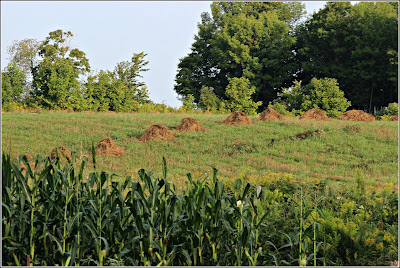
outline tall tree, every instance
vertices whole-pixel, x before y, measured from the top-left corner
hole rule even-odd
[[[200,93],[203,86],[210,87],[219,98],[227,100],[226,89],[230,78],[243,77],[250,80],[251,86],[255,86],[255,92],[252,97],[254,101],[262,101],[265,105],[275,97],[282,87],[289,85],[292,81],[292,70],[296,70],[292,48],[295,40],[291,33],[291,28],[303,13],[303,5],[298,3],[265,2],[214,2],[211,6],[211,14],[203,12],[201,22],[198,26],[199,31],[191,48],[191,53],[179,61],[174,90],[181,96],[192,94],[197,104],[200,100]]]
[[[33,90],[32,94],[34,99],[37,104],[47,108],[56,109],[84,109],[83,96],[84,95],[83,88],[78,79],[80,74],[84,74],[90,71],[89,63],[85,53],[75,48],[71,48],[69,44],[73,36],[71,32],[65,32],[61,30],[49,32],[49,36],[43,41],[39,47],[39,55],[43,59],[33,69]]]
[[[397,41],[398,31],[398,21],[397,10],[394,5],[387,3],[380,3],[362,2],[353,6],[348,2],[328,2],[324,8],[316,13],[296,30],[297,42],[297,57],[301,66],[298,78],[307,83],[314,77],[318,78],[329,77],[337,78],[345,95],[351,102],[354,108],[362,109],[367,108],[371,109],[375,105],[385,105],[396,100],[398,95],[397,78],[397,64],[396,60],[398,47]]]
[[[25,39],[20,41],[15,40],[12,45],[7,48],[8,56],[9,54],[9,59],[11,63],[16,65],[19,69],[23,71],[25,75],[25,81],[23,87],[24,91],[22,95],[22,99],[28,96],[32,89],[32,79],[33,81],[32,72],[32,68],[37,64],[38,60],[38,50],[40,43],[35,39]]]
[[[142,52],[140,53],[134,53],[130,61],[125,61],[118,63],[113,72],[112,71],[112,75],[115,81],[126,87],[129,92],[126,93],[127,95],[132,97],[132,100],[140,104],[146,103],[148,101],[149,95],[147,88],[144,82],[139,81],[139,78],[142,78],[141,72],[144,72],[150,70],[145,67],[149,62],[144,59],[147,54]]]

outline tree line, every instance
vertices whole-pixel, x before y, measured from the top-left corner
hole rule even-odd
[[[203,13],[189,54],[179,60],[174,89],[187,109],[197,108],[217,112],[222,111],[243,110],[250,114],[261,111],[270,105],[292,112],[300,112],[309,108],[322,108],[334,116],[348,108],[370,110],[375,106],[387,106],[398,99],[398,42],[398,2],[363,2],[353,5],[348,2],[329,2],[320,10],[309,17],[305,17],[305,5],[300,2],[212,2],[210,12]],[[145,83],[139,81],[141,73],[148,70],[144,52],[133,54],[130,60],[117,63],[113,71],[103,70],[96,73],[92,72],[86,54],[79,49],[70,47],[70,42],[73,36],[71,32],[59,30],[50,33],[45,40],[27,39],[15,42],[9,47],[10,63],[2,72],[2,105],[21,103],[28,106],[49,109],[63,109],[105,111],[136,111],[140,106],[152,104]]]
[[[149,62],[144,59],[146,55],[144,52],[133,54],[130,60],[117,63],[113,71],[101,70],[96,73],[91,71],[89,61],[83,51],[69,46],[74,34],[61,30],[57,30],[49,33],[45,40],[39,42],[34,39],[27,39],[20,41],[15,41],[8,49],[11,61],[2,73],[2,102],[3,106],[8,104],[23,103],[29,107],[59,110],[69,109],[79,111],[87,110],[100,111],[116,111],[123,112],[132,111],[138,106],[151,102],[147,88],[144,82],[139,81],[142,72],[147,71],[146,66]]]
[[[353,6],[348,2],[329,2],[320,10],[308,18],[304,18],[304,4],[297,2],[214,2],[211,6],[211,13],[203,13],[190,53],[179,61],[175,90],[181,97],[193,96],[194,102],[204,109],[217,110],[226,107],[225,102],[231,102],[229,90],[234,79],[249,80],[249,87],[255,87],[251,97],[252,105],[263,102],[257,110],[261,110],[272,104],[279,104],[291,109],[299,109],[298,99],[287,97],[291,95],[303,96],[308,95],[312,99],[312,89],[316,83],[330,85],[319,90],[325,97],[323,101],[327,106],[332,101],[339,103],[337,108],[341,111],[347,107],[370,110],[374,106],[386,106],[391,102],[397,101],[398,93],[397,59],[398,55],[398,2],[383,3],[361,2]],[[334,84],[344,92],[344,96],[335,89]],[[311,107],[305,103],[304,107]]]

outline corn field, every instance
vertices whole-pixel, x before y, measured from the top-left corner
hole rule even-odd
[[[25,156],[20,156],[18,161],[13,161],[3,153],[2,158],[3,193],[2,202],[3,213],[2,218],[3,238],[2,265],[78,266],[85,265],[111,266],[218,265],[244,266],[261,265],[329,265],[346,263],[346,259],[339,254],[328,254],[330,237],[326,228],[321,228],[321,222],[315,214],[322,212],[318,206],[322,199],[317,197],[310,203],[311,194],[306,198],[302,188],[294,188],[287,193],[260,185],[244,184],[238,179],[231,187],[227,187],[218,179],[216,168],[209,180],[195,180],[187,173],[187,187],[178,191],[167,180],[167,166],[164,158],[161,178],[155,178],[150,171],[144,169],[138,170],[138,176],[122,178],[117,175],[97,171],[85,176],[86,159],[76,168],[74,158],[63,165],[58,157],[53,161],[39,156],[28,162]],[[93,151],[93,165],[97,164]],[[27,170],[21,168],[22,162]]]

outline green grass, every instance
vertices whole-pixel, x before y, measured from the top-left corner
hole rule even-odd
[[[120,146],[128,151],[122,158],[97,156],[97,164],[105,170],[123,175],[131,175],[141,168],[152,170],[157,175],[161,175],[161,158],[165,156],[171,176],[177,178],[184,177],[187,172],[199,175],[213,171],[209,165],[215,166],[219,170],[220,178],[242,178],[252,176],[262,177],[266,172],[294,174],[297,180],[324,179],[335,184],[355,183],[356,177],[361,175],[368,184],[376,185],[388,182],[397,182],[398,164],[398,123],[378,121],[374,122],[322,121],[302,120],[291,118],[278,122],[256,122],[250,126],[233,126],[219,125],[228,115],[190,114],[146,114],[124,113],[36,113],[2,113],[2,150],[10,154],[12,159],[16,159],[18,155],[28,153],[32,155],[49,155],[54,147],[64,145],[71,150],[76,150],[78,160],[88,156],[92,143],[96,144],[105,137],[110,137]],[[168,141],[154,141],[144,144],[136,140],[152,124],[159,123],[171,128],[178,126],[182,118],[191,116],[197,119],[209,131],[194,133],[173,133],[179,139]],[[304,131],[322,129],[325,133],[303,140],[297,139],[277,142],[269,147],[270,139],[290,136]],[[235,140],[240,140],[240,145],[235,145]],[[89,171],[93,170],[89,163]]]

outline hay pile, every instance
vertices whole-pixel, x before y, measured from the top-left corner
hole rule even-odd
[[[176,139],[176,138],[168,129],[168,128],[163,125],[159,124],[156,124],[152,125],[146,130],[142,136],[137,139],[142,142],[147,142],[151,140],[165,140]]]
[[[375,117],[363,111],[359,110],[349,110],[338,117],[338,119],[343,120],[352,121],[356,121],[371,122],[375,121]]]
[[[318,120],[322,121],[327,120],[325,121],[330,120],[330,119],[323,110],[318,109],[314,108],[307,111],[300,117],[300,119],[313,120]]]
[[[125,153],[125,149],[118,146],[111,138],[107,137],[108,138],[105,138],[98,143],[95,149],[95,151],[97,155],[108,156],[118,157],[123,155]]]
[[[261,113],[259,119],[257,120],[266,121],[274,121],[281,120],[285,117],[284,116],[275,110],[269,107],[266,110]]]
[[[205,128],[200,125],[198,121],[194,118],[190,117],[185,117],[187,118],[183,118],[180,125],[178,126],[177,126],[176,130],[182,132],[190,132],[205,131]]]
[[[394,116],[390,116],[389,121],[398,121],[398,115],[392,115]]]
[[[50,155],[51,159],[52,160],[56,158],[57,157],[57,153],[58,151],[58,156],[63,160],[67,158],[71,161],[72,159],[71,152],[64,146],[58,146],[60,147],[56,147],[52,150]]]
[[[242,125],[251,125],[252,123],[251,119],[243,112],[241,112],[235,111],[224,120],[221,124],[228,125],[235,125],[233,126]]]

